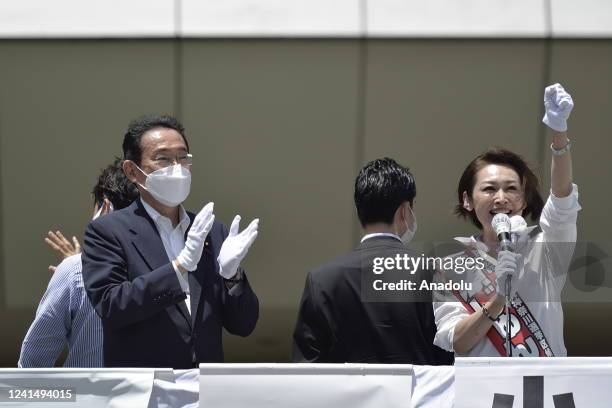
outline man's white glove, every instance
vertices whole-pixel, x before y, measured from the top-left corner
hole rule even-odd
[[[512,278],[523,268],[523,259],[522,255],[508,251],[500,251],[498,254],[497,264],[495,268],[497,294],[506,297],[506,291],[507,277],[509,276],[512,285]],[[515,293],[515,291],[511,286],[511,291]]]
[[[545,88],[544,97],[545,114],[542,120],[545,124],[554,130],[559,132],[563,132],[567,131],[567,121],[574,106],[572,98],[570,94],[566,92],[564,88],[560,84],[556,83]]]
[[[254,219],[247,228],[238,234],[239,228],[240,216],[236,215],[231,225],[228,236],[223,243],[219,255],[217,259],[220,267],[220,275],[226,279],[230,279],[236,275],[238,268],[258,234],[258,227],[259,219]]]
[[[210,202],[204,206],[202,210],[197,214],[190,228],[184,248],[180,253],[177,258],[178,263],[185,269],[189,271],[194,271],[197,267],[197,265],[200,260],[203,250],[205,240],[213,225],[215,217],[213,213],[214,203]]]

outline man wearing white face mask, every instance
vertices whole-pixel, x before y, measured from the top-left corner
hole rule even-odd
[[[407,246],[416,233],[417,220],[412,209],[416,192],[414,179],[410,171],[389,158],[371,161],[361,170],[356,180],[354,198],[364,235],[356,249],[310,272],[307,277],[294,334],[293,361],[299,362],[344,363],[399,363],[429,365],[451,364],[452,356],[432,344],[436,329],[430,300],[397,302],[387,301],[365,302],[363,294],[367,283],[363,276],[372,276],[371,264],[368,260],[401,257],[416,257]],[[414,276],[421,278],[424,274],[419,269]]]
[[[138,186],[141,198],[125,209],[91,223],[86,230],[83,248],[83,273],[86,290],[104,325],[104,366],[123,366],[189,368],[196,367],[201,362],[223,362],[222,327],[234,334],[246,336],[252,332],[258,319],[258,301],[240,265],[258,234],[258,219],[239,233],[240,216],[236,216],[229,230],[215,219],[213,203],[208,203],[197,215],[189,213],[181,205],[190,192],[192,159],[183,126],[171,116],[150,116],[135,120],[129,126],[123,141],[124,160],[123,169],[128,178]]]

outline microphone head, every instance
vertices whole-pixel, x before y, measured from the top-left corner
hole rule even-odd
[[[507,215],[502,213],[497,213],[493,218],[491,224],[493,229],[497,235],[504,233],[510,233],[511,226],[510,219]]]
[[[527,224],[525,220],[522,216],[518,215],[515,215],[509,218],[511,226],[511,232],[514,233],[521,233],[525,230],[527,229]]]

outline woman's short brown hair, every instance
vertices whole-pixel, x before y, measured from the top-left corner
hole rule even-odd
[[[484,167],[491,164],[502,165],[507,166],[515,170],[519,177],[523,188],[526,207],[523,212],[524,217],[530,216],[533,221],[538,221],[542,211],[544,204],[543,200],[539,191],[539,182],[537,177],[526,162],[521,156],[506,149],[495,147],[488,150],[479,155],[473,160],[468,165],[460,178],[457,193],[458,203],[455,208],[454,212],[457,216],[470,219],[472,223],[480,229],[482,229],[482,225],[477,218],[474,210],[470,211],[466,210],[463,205],[463,192],[467,192],[471,200],[476,180],[476,174]]]

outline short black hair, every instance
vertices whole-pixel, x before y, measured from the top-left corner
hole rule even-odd
[[[138,197],[139,193],[137,187],[126,176],[123,171],[122,166],[123,160],[116,158],[113,163],[102,170],[92,191],[94,202],[98,204],[98,207],[101,207],[105,198],[111,202],[115,210],[127,207]]]
[[[357,177],[355,183],[354,199],[359,219],[363,227],[370,224],[381,222],[388,224],[392,224],[395,213],[400,205],[408,201],[412,207],[416,193],[416,186],[414,177],[407,167],[403,167],[392,158],[382,158],[370,162],[362,168]]]
[[[176,130],[182,137],[189,152],[189,147],[185,132],[184,126],[174,117],[169,115],[146,115],[131,121],[124,135],[123,148],[124,160],[130,160],[140,165],[142,153],[141,145],[140,143],[143,135],[148,131],[157,128],[166,128]]]

